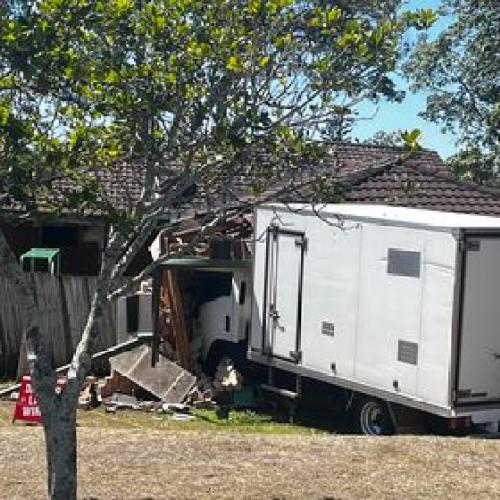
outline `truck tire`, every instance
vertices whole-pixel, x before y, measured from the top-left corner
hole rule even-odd
[[[364,435],[373,436],[392,435],[395,431],[391,416],[386,402],[375,398],[360,396],[353,403],[353,414],[355,421],[355,427],[357,432]]]

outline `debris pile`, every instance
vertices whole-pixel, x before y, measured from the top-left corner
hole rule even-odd
[[[232,360],[226,357],[222,359],[217,368],[213,383],[215,390],[219,392],[233,392],[241,388],[242,382],[241,374],[237,371]]]
[[[217,405],[228,408],[232,402],[234,393],[242,388],[242,378],[230,358],[224,358],[220,363],[213,379],[204,374],[199,366],[194,369],[196,376],[162,355],[153,368],[151,361],[152,352],[149,346],[144,345],[110,358],[111,375],[103,379],[88,377],[80,396],[79,404],[81,409],[91,409],[103,404],[109,414],[124,409],[129,409],[169,414],[173,420],[187,421],[195,417],[189,413],[192,408],[213,408]]]

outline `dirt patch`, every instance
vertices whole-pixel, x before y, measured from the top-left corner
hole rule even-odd
[[[314,436],[248,434],[208,431],[186,431],[101,428],[79,428],[79,473],[81,498],[116,499],[174,498],[178,499],[207,498],[337,498],[491,498],[497,496],[500,489],[498,470],[500,441],[429,437],[411,437],[371,438],[332,435]],[[0,498],[44,498],[45,476],[42,430],[37,427],[5,427],[0,430]]]

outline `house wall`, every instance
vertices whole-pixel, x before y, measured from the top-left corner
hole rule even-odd
[[[29,222],[19,224],[4,221],[0,221],[0,227],[16,257],[21,255],[34,247],[48,247],[59,248],[61,252],[61,274],[67,274],[89,276],[98,274],[100,266],[102,248],[105,244],[106,232],[105,224],[97,223],[90,225],[84,225],[75,223],[47,222],[40,224]],[[39,262],[35,270],[42,271],[47,268]]]

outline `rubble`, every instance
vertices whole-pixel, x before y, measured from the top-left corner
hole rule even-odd
[[[162,403],[157,401],[139,401],[138,404],[132,409],[138,410],[154,412],[160,410],[162,406]]]
[[[196,365],[193,369],[197,376],[162,356],[153,368],[151,364],[151,347],[141,346],[130,351],[119,354],[110,359],[111,376],[99,380],[93,377],[88,378],[80,396],[80,408],[90,409],[103,403],[107,413],[114,413],[122,408],[170,415],[171,419],[179,421],[191,420],[196,417],[189,412],[194,408],[214,409],[218,405],[227,413],[234,403],[234,393],[242,388],[242,377],[229,358],[224,358],[218,365],[214,379],[208,377]]]
[[[112,371],[111,377],[106,377],[105,384],[100,387],[100,394],[103,399],[108,398],[117,392],[124,394],[129,394],[131,395],[135,393],[137,388],[137,384],[126,378],[116,371]]]
[[[213,384],[214,389],[218,392],[233,392],[241,388],[242,380],[242,376],[236,369],[233,361],[229,358],[223,358],[217,368],[214,379]]]
[[[163,403],[161,407],[164,412],[179,413],[187,413],[190,411],[191,407],[190,405],[184,404],[173,404]]]
[[[93,377],[87,377],[83,388],[80,394],[79,399],[78,405],[80,409],[88,409],[97,407],[99,404],[99,399],[97,387],[98,387],[98,382],[97,378]]]
[[[105,400],[104,403],[107,406],[115,407],[117,409],[134,409],[137,407],[139,402],[135,396],[127,395],[128,394],[115,393],[110,397]]]
[[[175,413],[177,414],[173,414],[170,418],[170,420],[177,421],[190,421],[196,419],[196,418],[194,415],[182,413]]]

